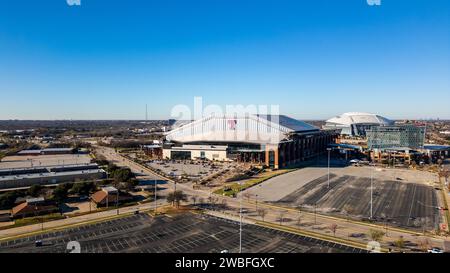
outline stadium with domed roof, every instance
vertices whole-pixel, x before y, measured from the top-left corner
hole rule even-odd
[[[376,114],[357,112],[349,112],[338,116],[328,119],[323,127],[325,129],[336,129],[340,130],[341,135],[354,136],[366,136],[366,131],[374,126],[382,126],[393,125],[394,121],[384,117]]]

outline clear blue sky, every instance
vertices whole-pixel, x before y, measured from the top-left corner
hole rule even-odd
[[[171,107],[177,104],[193,105],[193,96],[202,96],[205,104],[279,104],[281,112],[302,119],[324,119],[347,111],[363,111],[379,113],[392,118],[450,118],[450,0],[382,0],[381,6],[368,6],[365,0],[309,0],[277,1],[251,0],[81,0],[81,6],[68,6],[65,0],[2,0],[0,7],[0,119],[145,119],[145,104],[149,104],[149,119],[169,118]]]

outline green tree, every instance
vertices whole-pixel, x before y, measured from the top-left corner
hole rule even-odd
[[[44,187],[38,184],[34,184],[36,185],[33,185],[29,188],[27,192],[28,194],[29,195],[34,197],[38,197],[41,193],[43,188]]]
[[[128,168],[118,168],[111,172],[111,176],[114,180],[115,183],[128,182],[135,177],[131,170]]]
[[[80,195],[87,195],[92,192],[96,190],[96,186],[95,185],[93,182],[83,182],[81,183],[74,183],[70,191],[72,193]]]
[[[19,192],[15,191],[10,191],[0,195],[0,208],[3,209],[10,209],[14,206],[15,202],[16,199],[22,195]]]
[[[68,197],[68,195],[69,189],[73,186],[69,183],[65,183],[63,184],[59,184],[53,191],[53,198],[56,202],[61,203]]]
[[[119,167],[112,163],[109,163],[107,169],[107,170],[111,175],[112,177],[114,172],[114,171],[118,169],[119,169]]]
[[[187,196],[182,191],[178,190],[176,191],[174,191],[168,194],[166,199],[167,199],[168,202],[172,203],[173,207],[175,204],[178,209],[179,206],[181,201],[187,201]]]

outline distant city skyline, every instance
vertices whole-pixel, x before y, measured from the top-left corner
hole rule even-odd
[[[393,119],[450,119],[450,34],[450,0],[427,1],[411,0],[382,1],[380,6],[371,6],[364,0],[329,1],[325,0],[297,1],[218,0],[130,1],[82,1],[80,5],[69,6],[65,1],[41,1],[5,0],[0,11],[0,120],[18,119],[33,120],[145,120],[147,111],[149,120],[169,119],[172,107],[179,104],[192,106],[194,97],[201,96],[206,104],[279,105],[280,113],[302,120],[324,120],[346,112],[364,112],[375,113]]]

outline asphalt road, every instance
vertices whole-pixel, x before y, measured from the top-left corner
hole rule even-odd
[[[147,214],[140,214],[126,217],[39,235],[4,242],[0,243],[0,252],[15,253],[60,253],[69,252],[66,245],[72,241],[80,242],[81,252],[94,253],[115,253],[120,252],[139,253],[219,253],[225,249],[232,253],[239,251],[239,226],[237,222],[212,216],[192,214],[184,214],[170,217],[166,216],[151,217]],[[359,249],[280,231],[249,224],[245,224],[243,228],[243,252],[252,253],[262,252],[275,253],[313,253],[366,252]],[[43,246],[37,248],[34,243],[37,240],[43,240]]]

